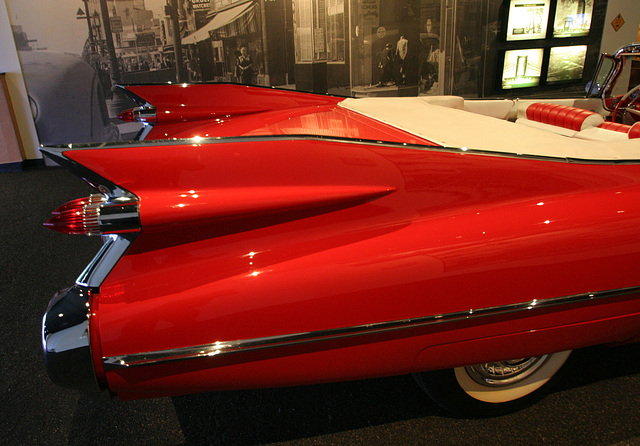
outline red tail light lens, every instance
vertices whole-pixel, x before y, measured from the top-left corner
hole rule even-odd
[[[118,116],[118,118],[126,122],[140,122],[154,124],[156,123],[156,112],[155,108],[151,107],[138,107],[130,109],[121,112]]]
[[[61,206],[52,212],[54,216],[43,224],[54,231],[70,234],[76,234],[99,235],[100,233],[98,225],[99,205],[106,200],[103,195],[94,194],[89,197],[73,200]]]
[[[94,194],[89,197],[73,200],[61,206],[52,212],[53,216],[43,225],[61,233],[72,234],[99,235],[116,233],[135,232],[140,231],[140,224],[137,200],[127,198],[108,200],[104,195]]]
[[[105,197],[98,194],[94,194],[88,197],[76,199],[69,202],[57,208],[56,210],[52,211],[53,216],[54,215],[64,214],[63,213],[69,210],[78,210],[82,208],[86,205],[105,202]]]
[[[135,122],[135,120],[134,109],[128,109],[118,114],[118,119],[119,119],[126,122]]]

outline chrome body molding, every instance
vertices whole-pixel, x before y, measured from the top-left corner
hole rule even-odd
[[[101,203],[97,204],[97,227],[99,233],[117,233],[133,231],[139,231],[141,228],[139,213],[139,206],[137,198],[133,197],[123,197],[113,198],[107,197],[107,199]]]
[[[153,128],[153,125],[152,125],[148,123],[143,123],[143,126],[138,133],[134,139],[140,141],[144,141]]]
[[[357,145],[367,145],[390,148],[416,150],[432,152],[493,157],[575,164],[602,165],[640,165],[640,159],[601,159],[558,157],[543,155],[535,155],[512,152],[506,152],[432,145],[413,144],[374,140],[318,135],[268,135],[264,136],[199,137],[193,138],[154,140],[136,140],[129,142],[123,142],[76,144],[70,144],[66,146],[46,147],[41,147],[41,151],[58,163],[66,166],[87,181],[96,175],[63,156],[64,151],[83,150],[97,150],[107,148],[127,148],[152,146],[189,145],[265,142],[272,141],[324,141]],[[113,197],[122,196],[132,196],[129,192],[114,185],[108,194]],[[74,166],[84,169],[85,175],[81,174]]]
[[[103,236],[103,245],[99,251],[76,280],[76,285],[87,287],[95,290],[100,286],[112,269],[128,248],[137,234],[132,234],[118,235],[112,234]]]
[[[106,195],[98,194],[92,194],[89,198],[89,203],[83,207],[83,222],[85,234],[89,236],[100,235],[104,233],[115,233],[139,231],[141,227],[138,200],[134,197],[122,197],[112,198]]]
[[[65,146],[45,147],[40,147],[41,152],[55,162],[68,169],[74,174],[82,179],[101,193],[107,195],[113,202],[117,199],[138,199],[135,195],[83,166],[68,158],[64,154],[64,152],[86,146],[81,144],[77,145],[70,144]],[[115,143],[115,146],[104,143],[88,144],[87,147],[98,148],[115,147],[122,143]]]
[[[567,305],[626,296],[640,293],[640,286],[627,288],[588,293],[530,301],[520,303],[421,317],[309,332],[287,334],[242,340],[218,341],[209,344],[133,354],[103,357],[103,362],[106,370],[131,367],[136,367],[185,360],[215,357],[252,351],[286,347],[309,343],[317,343],[353,337],[365,336],[394,331],[413,329],[433,325],[474,319],[505,314],[524,313],[561,305]]]

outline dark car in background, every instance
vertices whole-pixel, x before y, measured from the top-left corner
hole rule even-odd
[[[77,55],[44,51],[20,51],[20,57],[31,108],[40,141],[43,145],[118,141],[121,137],[117,126],[110,121],[104,93],[104,86],[101,82],[99,72]]]

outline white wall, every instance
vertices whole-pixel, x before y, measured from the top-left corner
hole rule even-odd
[[[604,26],[601,48],[601,52],[612,54],[618,49],[626,44],[638,41],[638,34],[640,22],[640,0],[609,0],[607,10]],[[625,22],[623,26],[616,32],[611,23],[616,18],[619,13]]]
[[[33,119],[31,113],[24,81],[12,33],[6,4],[4,0],[0,0],[0,72],[6,73],[6,78],[12,101],[27,159],[31,159],[42,158],[38,149],[39,143]]]

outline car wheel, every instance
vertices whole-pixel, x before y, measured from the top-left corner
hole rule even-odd
[[[424,391],[440,406],[454,415],[466,417],[487,417],[500,415],[518,410],[535,402],[543,396],[552,379],[568,358],[570,350],[541,356],[486,363],[452,369],[414,374],[415,379]]]

